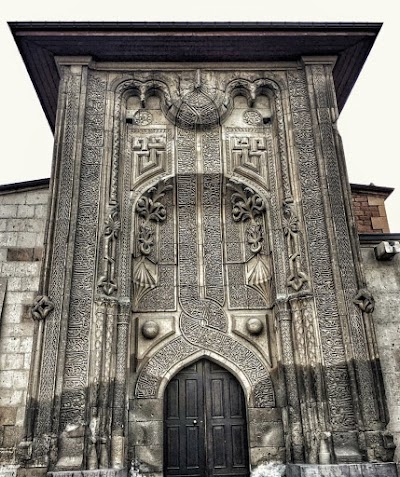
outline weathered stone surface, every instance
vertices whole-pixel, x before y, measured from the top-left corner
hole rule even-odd
[[[366,289],[351,230],[340,144],[334,125],[337,117],[331,58],[303,58],[303,62],[257,65],[165,65],[142,65],[137,71],[121,63],[99,67],[87,57],[59,58],[60,78],[54,190],[42,279],[39,284],[39,261],[43,217],[46,211],[43,194],[31,196],[26,191],[15,203],[3,202],[0,249],[6,250],[0,276],[11,281],[5,300],[0,357],[0,410],[3,446],[15,448],[18,436],[26,436],[24,466],[51,470],[48,477],[119,477],[118,470],[134,460],[133,472],[160,474],[165,466],[164,393],[173,376],[205,358],[230,372],[229,387],[239,384],[244,395],[229,403],[230,419],[247,419],[251,467],[270,462],[335,462],[339,464],[289,467],[291,475],[336,475],[368,477],[394,467],[359,463],[363,460],[389,461],[393,452],[390,435],[385,432],[385,405],[371,316],[376,298],[377,323],[383,324],[382,290],[371,279]],[[221,402],[213,402],[222,380],[202,377],[196,393],[222,420]],[[385,350],[398,323],[393,313],[378,338]],[[397,377],[395,353],[391,364],[386,364],[388,395],[395,396],[389,379]],[[20,428],[26,400],[29,362],[32,376],[25,429]],[[393,397],[390,411],[394,431],[400,402]],[[183,387],[175,391],[188,410],[192,406]],[[177,430],[185,429],[183,415],[177,413]],[[385,291],[394,296],[400,287],[400,282]],[[27,313],[29,307],[35,323],[29,327]],[[201,408],[194,416],[211,419]]]
[[[326,465],[288,464],[286,467],[286,476],[289,477],[397,477],[396,465],[394,463],[388,464],[382,464],[367,463],[363,464],[350,464]]]

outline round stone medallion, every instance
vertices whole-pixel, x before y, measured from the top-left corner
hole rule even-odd
[[[257,126],[262,124],[263,120],[261,113],[255,110],[246,110],[243,114],[243,118],[244,122],[250,125]]]
[[[153,118],[152,114],[148,111],[141,109],[140,109],[134,114],[133,118],[135,123],[136,124],[140,126],[144,126],[148,125],[152,123]]]
[[[251,318],[247,321],[246,326],[247,330],[250,334],[255,335],[259,335],[262,331],[264,327],[263,324],[259,318]]]
[[[155,321],[149,320],[142,325],[141,330],[143,336],[148,339],[153,339],[158,335],[160,330],[159,325]]]

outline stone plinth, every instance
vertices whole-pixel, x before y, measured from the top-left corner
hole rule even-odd
[[[121,469],[120,470],[114,469],[96,469],[94,470],[72,471],[60,471],[50,472],[46,475],[49,477],[127,477],[127,469]]]
[[[302,464],[288,464],[286,470],[286,476],[289,477],[398,477],[396,464],[392,463],[361,463],[359,464],[348,464],[326,465]]]

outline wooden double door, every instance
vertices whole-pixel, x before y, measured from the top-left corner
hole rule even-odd
[[[210,477],[217,476],[226,477],[249,476],[247,427],[245,402],[242,388],[234,376],[226,370],[210,361],[203,359],[179,372],[169,383],[165,392],[164,407],[165,418],[164,425],[164,476]]]

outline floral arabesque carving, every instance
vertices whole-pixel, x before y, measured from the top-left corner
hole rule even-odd
[[[98,282],[98,286],[103,292],[105,294],[111,296],[117,289],[117,283],[115,273],[116,246],[121,226],[121,223],[119,217],[119,206],[113,206],[105,223],[104,236],[104,245],[103,270]]]
[[[259,292],[267,303],[269,303],[271,274],[266,255],[263,253],[264,243],[263,219],[266,208],[264,199],[258,193],[248,186],[232,178],[226,186],[233,191],[231,196],[232,208],[232,217],[235,222],[249,222],[246,232],[248,245],[253,256],[247,263],[246,285],[254,289]]]
[[[286,238],[286,242],[289,259],[289,270],[290,274],[287,281],[287,285],[297,291],[298,291],[302,288],[304,284],[308,282],[308,278],[305,272],[301,270],[301,257],[299,221],[294,209],[294,202],[292,198],[284,200],[283,207],[283,226],[284,234]]]
[[[164,222],[167,216],[166,207],[161,201],[167,191],[171,190],[173,187],[164,180],[158,183],[156,187],[151,187],[147,192],[140,197],[136,205],[136,212],[140,220],[138,228],[137,243],[139,255],[135,261],[133,274],[134,302],[136,307],[144,295],[157,286],[158,280],[158,275],[157,264],[152,260],[149,257],[155,245],[155,230],[152,223],[160,223]]]

